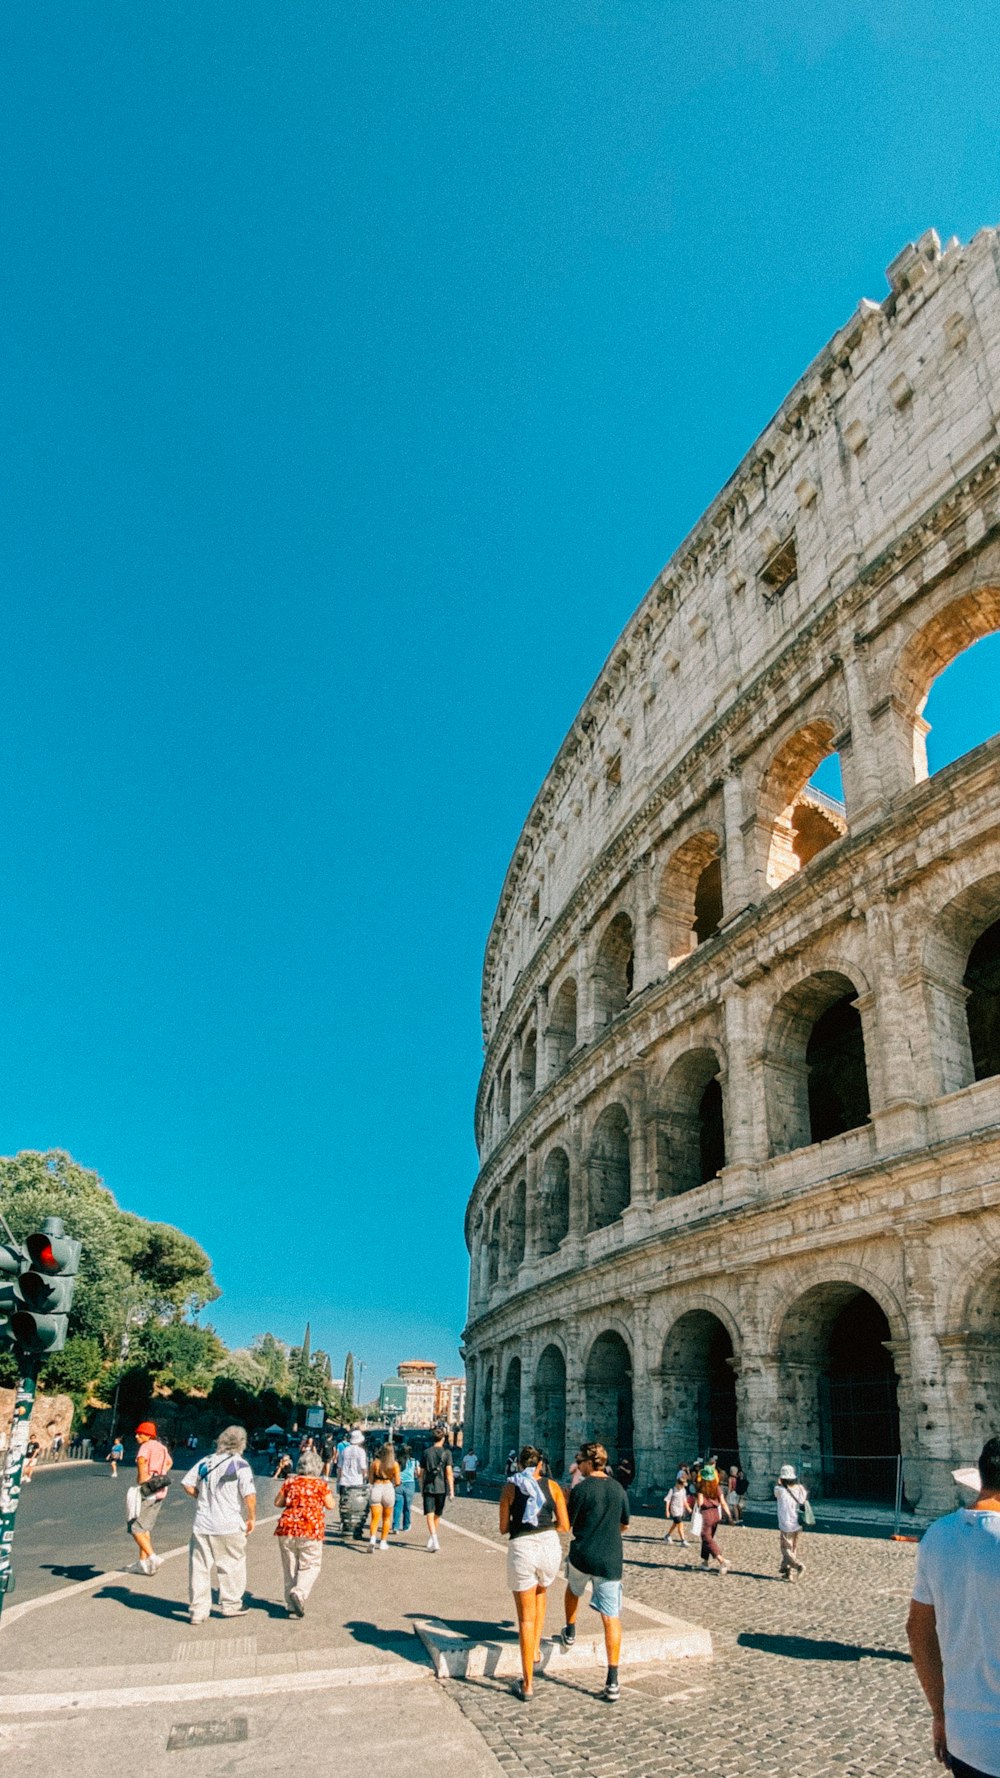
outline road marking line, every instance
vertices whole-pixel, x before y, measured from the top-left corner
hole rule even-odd
[[[140,1705],[169,1705],[231,1698],[258,1697],[368,1684],[379,1685],[414,1683],[436,1678],[432,1666],[418,1667],[409,1662],[395,1666],[375,1664],[352,1668],[340,1668],[185,1683],[49,1693],[17,1694],[0,1698],[0,1717],[49,1713],[53,1711],[122,1708]]]
[[[104,1571],[84,1581],[40,1595],[34,1598],[5,1608],[0,1619],[0,1628],[10,1625],[28,1613],[45,1606],[95,1590],[106,1582],[129,1574],[128,1566]],[[189,1544],[185,1543],[161,1554],[160,1558],[161,1564],[188,1553]],[[275,1514],[269,1517],[256,1520],[258,1527],[275,1523],[279,1515]]]

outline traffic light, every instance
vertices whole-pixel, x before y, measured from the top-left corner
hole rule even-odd
[[[26,1264],[13,1284],[14,1307],[10,1317],[10,1328],[16,1348],[23,1356],[47,1356],[61,1350],[65,1344],[69,1311],[71,1307],[81,1251],[81,1242],[65,1235],[62,1220],[56,1216],[44,1219],[41,1232],[29,1236],[24,1243]]]

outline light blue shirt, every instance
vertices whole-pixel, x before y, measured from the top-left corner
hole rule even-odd
[[[918,1547],[913,1599],[934,1608],[945,1680],[945,1726],[949,1752],[980,1771],[1000,1777],[1000,1513],[961,1509],[933,1523]]]

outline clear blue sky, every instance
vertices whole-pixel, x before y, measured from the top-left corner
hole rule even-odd
[[[863,296],[882,297],[885,264],[928,226],[963,237],[1000,218],[995,102],[1000,76],[995,7],[985,4],[550,4],[464,0],[349,6],[316,0],[68,5],[10,8],[3,24],[5,225],[0,264],[6,422],[3,628],[0,1150],[59,1145],[101,1172],[124,1205],[191,1230],[212,1253],[225,1295],[214,1318],[234,1343],[266,1328],[296,1340],[307,1316],[337,1365],[350,1344],[378,1377],[408,1355],[454,1367],[465,1300],[464,1203],[475,1172],[471,1114],[480,1058],[479,972],[488,925],[520,823],[575,710],[644,589],[808,363]]]

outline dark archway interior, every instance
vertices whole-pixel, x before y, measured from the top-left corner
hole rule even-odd
[[[554,1076],[562,1071],[577,1043],[577,990],[575,981],[570,980],[563,983],[555,999],[548,1031],[548,1043],[550,1072]]]
[[[700,1183],[704,1183],[716,1177],[725,1165],[726,1160],[722,1089],[718,1076],[714,1076],[707,1084],[701,1096],[698,1111],[699,1129]]]
[[[709,862],[698,878],[695,890],[695,912],[694,931],[697,946],[704,943],[718,932],[723,912],[721,860],[717,857]]]
[[[585,1385],[587,1438],[598,1440],[607,1447],[612,1465],[628,1455],[635,1464],[632,1372],[631,1357],[624,1341],[616,1332],[609,1331],[599,1336],[591,1350],[586,1369]]]
[[[819,1377],[824,1479],[827,1493],[862,1499],[892,1500],[896,1475],[895,1459],[900,1448],[896,1380],[893,1360],[884,1343],[892,1337],[886,1314],[869,1294],[860,1290],[838,1311],[830,1327],[824,1364]]]
[[[996,921],[979,936],[970,953],[963,984],[968,991],[967,1014],[975,1080],[981,1080],[1000,1074],[1000,921]]]
[[[816,1019],[807,1044],[805,1058],[808,1069],[808,1103],[811,1140],[817,1143],[864,1124],[869,1116],[870,1108],[862,1022],[851,991],[839,999]]]
[[[539,1208],[539,1250],[544,1257],[556,1251],[569,1232],[570,1194],[570,1178],[568,1157],[563,1149],[557,1148],[550,1153],[546,1160],[541,1181],[541,1200]]]
[[[505,1460],[510,1450],[519,1448],[520,1440],[521,1368],[520,1359],[516,1357],[509,1363],[504,1384],[502,1403],[503,1413],[502,1440],[502,1455]]]
[[[548,1460],[552,1474],[557,1477],[563,1474],[565,1467],[566,1407],[566,1365],[561,1351],[556,1346],[548,1346],[542,1354],[536,1370],[534,1389],[534,1406],[535,1416],[534,1439]]]
[[[737,1401],[732,1338],[722,1321],[709,1310],[695,1309],[681,1316],[667,1335],[663,1351],[664,1402],[670,1445],[667,1455],[672,1464],[716,1454],[724,1464],[738,1462]]]
[[[630,1201],[630,1165],[628,1120],[622,1106],[612,1106],[602,1114],[596,1126],[589,1159],[589,1197],[588,1230],[592,1232],[608,1226],[619,1219]]]
[[[526,1182],[521,1179],[515,1186],[511,1202],[509,1228],[509,1243],[508,1258],[510,1271],[514,1272],[520,1267],[524,1259],[526,1238]]]
[[[599,948],[595,973],[595,1011],[599,1028],[608,1025],[625,1007],[634,985],[634,941],[632,923],[627,914],[619,913],[611,922],[603,937]]]
[[[483,1453],[484,1462],[487,1466],[491,1460],[493,1428],[493,1389],[494,1381],[492,1367],[486,1373],[483,1390]]]

